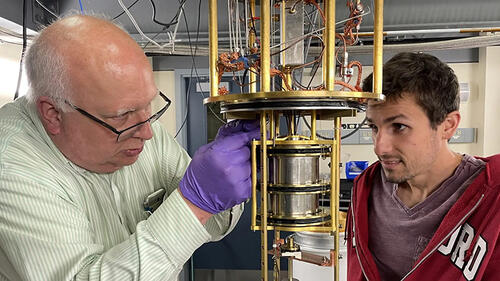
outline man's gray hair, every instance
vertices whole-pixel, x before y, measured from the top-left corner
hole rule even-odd
[[[52,99],[56,107],[64,112],[72,110],[65,102],[65,100],[71,101],[72,91],[68,74],[63,56],[56,50],[55,42],[50,42],[55,39],[45,35],[45,27],[34,39],[27,52],[25,59],[25,64],[30,90],[28,91],[27,98],[30,103],[35,104],[41,96],[48,96]],[[65,18],[78,15],[79,11],[72,10],[62,16],[53,23]],[[91,13],[86,15],[110,21],[108,16],[96,13]],[[117,27],[128,33],[120,24],[111,22]]]
[[[48,36],[44,36],[43,30],[33,41],[27,52],[25,60],[25,65],[30,88],[32,88],[28,91],[27,98],[34,105],[41,96],[47,96],[53,99],[56,107],[64,111],[69,108],[65,104],[64,100],[68,99],[71,95],[71,90],[69,84],[69,78],[64,64],[64,60],[55,48],[55,45]]]

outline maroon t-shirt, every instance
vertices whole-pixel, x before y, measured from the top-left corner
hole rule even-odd
[[[483,161],[466,154],[452,176],[447,179],[432,193],[423,201],[409,209],[397,196],[397,184],[387,182],[383,169],[375,181],[369,200],[369,247],[377,265],[382,280],[387,281],[399,280],[408,273],[434,234],[443,218],[467,187],[486,165]]]

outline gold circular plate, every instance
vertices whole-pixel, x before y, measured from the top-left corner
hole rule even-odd
[[[266,92],[262,92],[239,94],[229,94],[221,96],[213,96],[203,99],[204,104],[220,102],[237,103],[258,100],[283,99],[383,99],[383,95],[370,92],[332,91],[321,90],[323,91],[286,91]]]
[[[305,224],[297,224],[289,223],[291,224],[283,223],[269,223],[269,225],[274,226],[282,227],[281,231],[282,230],[287,231],[303,231],[306,227],[317,226],[327,225],[329,222],[330,221],[326,221],[322,222],[318,222]],[[291,226],[294,229],[290,229]]]
[[[330,215],[328,212],[326,212],[322,211],[315,214],[298,216],[292,216],[274,215],[268,212],[268,218],[273,219],[281,219],[298,220],[317,219],[326,217]]]

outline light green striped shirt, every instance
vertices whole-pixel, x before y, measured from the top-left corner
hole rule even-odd
[[[219,240],[234,227],[243,209],[242,205],[212,217],[204,227],[191,211],[179,194],[177,187],[190,160],[189,156],[178,144],[157,122],[153,124],[154,137],[146,143],[137,162],[110,174],[100,174],[87,171],[71,163],[55,146],[45,131],[38,117],[35,107],[28,104],[24,97],[0,108],[0,280],[175,280],[183,265],[196,249],[205,242]],[[159,208],[149,218],[144,211],[142,204],[146,196],[163,187],[168,194]]]

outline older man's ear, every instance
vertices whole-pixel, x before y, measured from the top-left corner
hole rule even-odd
[[[49,134],[56,135],[60,133],[61,127],[61,114],[60,110],[56,108],[51,98],[43,96],[38,99],[37,103],[37,109],[41,119],[42,123],[46,129]]]

